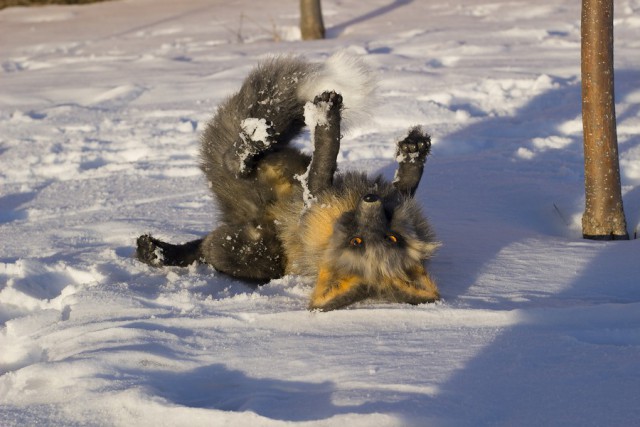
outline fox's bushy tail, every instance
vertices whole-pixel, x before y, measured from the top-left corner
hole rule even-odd
[[[298,89],[298,96],[306,102],[311,101],[318,95],[324,92],[333,91],[342,96],[343,110],[341,116],[341,126],[342,130],[348,129],[349,126],[360,122],[369,115],[374,103],[374,93],[377,82],[373,72],[361,58],[348,53],[345,51],[341,51],[328,58],[325,62],[321,64],[302,81]]]
[[[217,168],[225,161],[224,154],[237,143],[243,130],[242,124],[245,119],[263,119],[272,125],[276,143],[288,143],[304,126],[304,104],[325,91],[335,91],[343,96],[343,121],[346,126],[357,121],[368,112],[375,85],[375,80],[370,70],[361,59],[343,52],[339,52],[330,57],[323,63],[311,63],[296,57],[285,56],[272,58],[261,63],[247,77],[240,90],[222,103],[204,133],[201,153],[205,169]]]

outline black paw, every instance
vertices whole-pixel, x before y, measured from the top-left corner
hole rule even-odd
[[[402,161],[424,161],[431,150],[431,137],[418,126],[411,129],[408,135],[405,139],[398,142],[398,154],[404,155]]]
[[[331,110],[339,110],[342,106],[343,100],[342,95],[333,91],[326,91],[321,94],[316,96],[314,99],[314,104],[318,105],[322,103],[327,103],[330,107]]]
[[[153,266],[162,266],[164,257],[162,249],[160,246],[160,241],[148,235],[142,235],[137,240],[137,246],[135,255],[138,260],[146,264]]]

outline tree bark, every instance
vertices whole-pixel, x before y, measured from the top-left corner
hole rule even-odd
[[[585,189],[586,198],[585,211],[582,220],[583,237],[588,239],[603,240],[628,240],[621,192],[615,109],[613,56],[613,0],[582,0],[581,36],[582,112],[584,139]]]
[[[304,40],[324,39],[325,35],[325,30],[322,15],[320,0],[300,0],[300,11],[301,15],[300,26],[302,38]]]

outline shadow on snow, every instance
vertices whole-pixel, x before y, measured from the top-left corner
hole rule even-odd
[[[554,212],[554,203],[573,216],[580,215],[584,201],[582,150],[581,135],[565,135],[559,129],[562,124],[580,116],[580,82],[566,81],[529,102],[513,116],[489,118],[445,137],[443,143],[434,147],[434,157],[428,163],[418,197],[422,199],[444,246],[433,262],[432,269],[445,299],[455,300],[475,285],[480,273],[504,248],[529,237],[547,236],[550,247],[572,243],[590,246],[596,255],[564,290],[554,295],[555,307],[548,297],[536,297],[536,290],[531,288],[529,303],[501,300],[488,307],[499,310],[512,310],[526,306],[523,323],[507,329],[447,381],[437,397],[424,401],[424,414],[454,404],[463,422],[455,425],[531,425],[622,425],[640,418],[640,399],[636,391],[640,382],[640,335],[636,313],[640,302],[640,288],[635,283],[640,275],[640,263],[629,264],[629,253],[638,253],[640,242],[594,242],[582,240],[579,232],[567,230]],[[555,136],[570,137],[571,143],[560,149],[539,150],[530,160],[513,155],[534,138]],[[630,235],[638,217],[640,186],[623,195]],[[616,70],[617,99],[623,99],[639,76],[637,70]],[[620,145],[620,153],[640,145],[640,139],[636,135]],[[618,116],[618,124],[638,110],[633,107]],[[393,173],[391,168],[383,172],[388,176]],[[467,146],[460,152],[456,144]],[[566,194],[574,194],[572,199],[566,200]]]

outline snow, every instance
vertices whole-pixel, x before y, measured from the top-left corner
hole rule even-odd
[[[85,5],[1,9],[0,156],[0,421],[1,426],[46,425],[457,426],[636,425],[640,416],[640,241],[594,242],[580,239],[580,217],[584,208],[580,106],[580,3],[573,1],[456,0],[452,2],[323,0],[328,40],[300,42],[297,4],[276,1],[126,0]],[[353,125],[343,140],[338,167],[394,176],[395,141],[417,124],[431,132],[434,144],[417,194],[443,246],[429,264],[444,301],[418,306],[366,302],[328,314],[306,311],[312,282],[290,275],[255,289],[204,266],[156,269],[133,260],[135,237],[148,232],[177,243],[199,237],[216,225],[216,209],[198,166],[199,134],[219,103],[236,90],[251,67],[270,54],[292,53],[320,62],[340,50],[359,56],[377,73],[377,99],[371,121]],[[640,60],[638,35],[640,0],[621,0],[616,3],[616,101],[624,206],[631,236],[640,222]],[[308,132],[298,143],[309,150]]]
[[[314,141],[314,131],[316,126],[321,126],[325,127],[328,126],[327,115],[332,104],[331,102],[327,102],[321,101],[316,104],[312,102],[307,102],[304,106],[304,112],[305,124],[309,129],[310,137],[310,141]]]
[[[239,139],[238,156],[240,160],[240,168],[239,172],[244,172],[246,168],[246,164],[250,156],[257,154],[254,148],[254,144],[257,143],[265,147],[269,147],[273,141],[270,135],[269,136],[270,124],[263,118],[247,118],[240,121],[240,127],[242,131],[238,135]]]
[[[266,119],[252,118],[248,118],[241,121],[241,128],[245,133],[245,135],[249,136],[250,140],[258,142],[259,141],[264,143],[267,147],[270,143],[269,126]],[[240,137],[243,137],[242,133]]]

